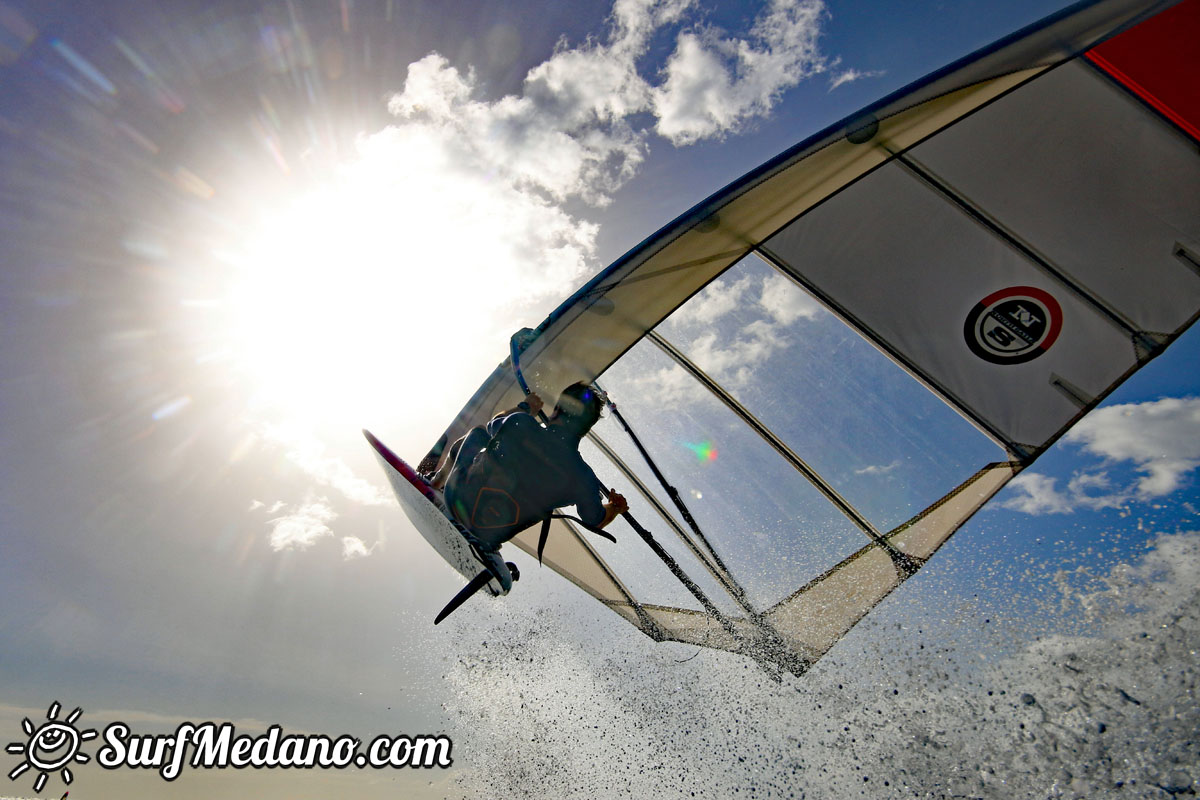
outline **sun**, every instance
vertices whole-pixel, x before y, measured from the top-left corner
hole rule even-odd
[[[90,759],[88,755],[79,752],[81,743],[97,736],[97,732],[91,729],[80,732],[74,725],[83,712],[78,707],[62,722],[56,720],[61,707],[56,701],[48,709],[46,722],[36,728],[28,717],[23,720],[22,727],[28,738],[26,742],[10,743],[6,748],[6,753],[22,755],[26,758],[7,775],[12,781],[31,768],[39,771],[33,787],[35,792],[40,792],[44,787],[51,772],[58,771],[64,783],[68,785],[74,780],[69,765],[87,763]]]
[[[402,448],[425,449],[505,356],[512,332],[535,324],[578,284],[593,250],[596,226],[581,221],[554,200],[489,167],[452,130],[406,122],[360,138],[354,151],[314,159],[313,167],[278,178],[248,176],[212,195],[209,215],[184,225],[194,246],[181,249],[162,311],[163,324],[178,333],[187,353],[171,364],[185,382],[195,381],[199,388],[179,394],[220,398],[223,411],[268,439],[278,430],[303,431],[308,438],[346,444],[364,427],[383,428]]]
[[[471,252],[466,243],[491,235],[463,228],[469,193],[456,193],[427,170],[390,170],[365,157],[342,167],[298,192],[261,207],[257,216],[238,228],[239,238],[218,253],[222,264],[210,274],[223,276],[207,314],[206,348],[220,353],[241,377],[254,416],[299,424],[311,428],[356,430],[374,420],[393,418],[401,407],[436,404],[441,422],[456,410],[471,387],[450,384],[448,376],[485,374],[491,367],[479,342],[505,341],[492,316],[500,267]]]

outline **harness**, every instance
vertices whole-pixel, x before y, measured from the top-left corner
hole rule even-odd
[[[531,526],[542,522],[537,553],[540,561],[548,537],[551,519],[570,519],[584,529],[615,542],[613,535],[584,522],[577,516],[556,512],[550,498],[561,501],[562,497],[540,491],[536,482],[532,486],[526,475],[529,468],[538,466],[535,459],[553,459],[539,438],[546,431],[530,419],[530,428],[511,428],[504,426],[489,440],[487,446],[473,460],[463,484],[456,489],[451,511],[469,532],[471,539],[486,549],[496,548]],[[541,496],[545,505],[534,503]]]

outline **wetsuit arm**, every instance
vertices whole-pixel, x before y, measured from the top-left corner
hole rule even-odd
[[[628,504],[621,495],[605,487],[586,463],[580,462],[587,474],[588,492],[576,505],[581,521],[595,528],[602,529],[613,521],[618,516],[628,510]],[[607,502],[601,502],[601,498],[606,498]]]

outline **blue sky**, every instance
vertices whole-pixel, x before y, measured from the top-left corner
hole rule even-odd
[[[531,576],[512,597],[434,632],[428,621],[459,583],[399,515],[358,431],[365,425],[415,461],[498,360],[513,329],[534,324],[593,273],[705,196],[813,132],[932,70],[1064,6],[1061,2],[831,3],[479,4],[450,13],[437,3],[39,3],[0,1],[0,306],[0,531],[0,732],[55,701],[85,707],[89,724],[119,717],[154,730],[201,718],[337,734],[446,732],[467,742],[451,775],[196,775],[164,788],[155,776],[82,771],[79,786],[97,797],[234,791],[268,797],[453,793],[447,782],[504,761],[504,742],[481,742],[461,713],[497,708],[521,721],[520,678],[488,668],[485,690],[464,679],[489,637],[553,635],[524,645],[538,658],[529,675],[570,691],[545,654],[610,647],[655,673],[693,652],[655,646],[557,580]],[[1082,586],[1118,559],[1137,559],[1158,536],[1195,530],[1200,338],[1193,330],[1116,392],[1076,438],[1065,439],[955,537],[905,593],[906,620],[935,627],[945,606],[971,602],[1056,628],[1044,594],[1059,569]],[[872,627],[832,654],[842,668],[871,646]],[[796,297],[758,313],[795,324],[804,317]],[[692,662],[724,676],[741,666],[705,653]],[[773,700],[766,694],[714,712],[736,717]],[[758,747],[750,734],[721,739],[731,753]],[[731,446],[697,479],[717,484]],[[753,55],[738,80],[728,69],[734,52]],[[597,777],[582,759],[580,785]],[[705,704],[721,693],[695,688]]]

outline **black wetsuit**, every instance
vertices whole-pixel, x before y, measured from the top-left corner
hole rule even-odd
[[[445,497],[448,508],[482,548],[493,550],[526,528],[548,517],[556,508],[575,506],[580,519],[587,525],[598,526],[605,516],[602,500],[603,486],[578,452],[579,438],[557,426],[542,427],[535,418],[525,412],[516,412],[474,429],[464,438],[446,485]]]

